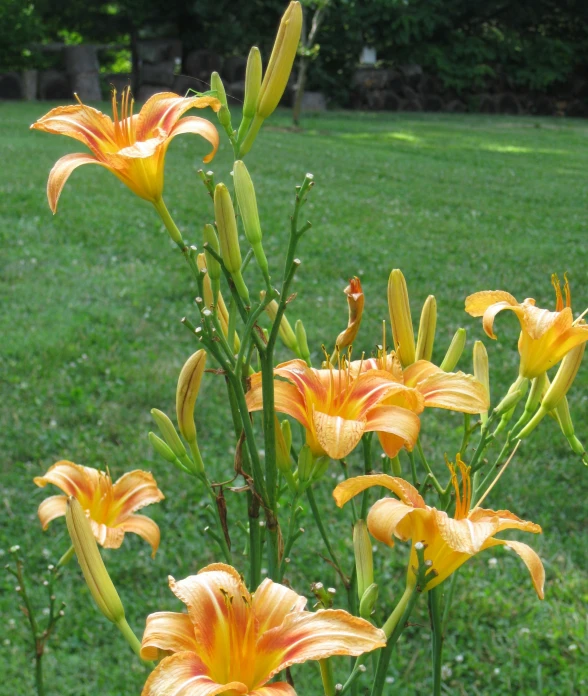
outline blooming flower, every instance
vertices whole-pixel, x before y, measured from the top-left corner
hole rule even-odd
[[[187,607],[189,613],[160,612],[149,615],[142,643],[141,658],[153,660],[167,654],[147,680],[141,696],[187,695],[194,696],[212,696],[216,694],[262,696],[295,696],[295,690],[285,682],[266,683],[276,674],[290,665],[337,655],[358,655],[384,646],[386,641],[383,631],[341,610],[304,611],[306,599],[284,586],[265,579],[253,595],[249,593],[237,571],[229,565],[215,564],[206,567],[197,574],[177,582],[171,577],[169,581],[171,590]]]
[[[561,361],[566,354],[573,348],[588,340],[588,325],[574,321],[571,306],[571,295],[567,278],[564,286],[565,306],[559,279],[554,275],[552,279],[556,295],[556,308],[554,312],[536,307],[534,298],[526,298],[523,303],[518,303],[514,297],[507,292],[501,291],[486,291],[478,292],[466,298],[465,310],[473,317],[483,316],[483,329],[490,338],[496,339],[493,329],[494,320],[499,311],[508,310],[515,312],[521,326],[521,331],[518,347],[521,358],[520,365],[520,377],[532,379],[542,374]]]
[[[93,155],[82,153],[70,154],[59,159],[50,172],[47,187],[48,200],[52,211],[56,212],[58,200],[65,183],[74,169],[84,164],[99,164],[113,173],[138,196],[156,204],[162,197],[164,176],[164,159],[169,144],[175,136],[185,133],[195,133],[201,135],[213,146],[213,150],[203,161],[211,161],[218,147],[219,138],[215,127],[207,120],[194,116],[179,118],[189,109],[210,107],[217,112],[221,105],[217,99],[209,97],[182,98],[173,93],[159,93],[149,99],[138,114],[133,114],[133,101],[128,88],[123,91],[119,117],[115,89],[112,98],[113,119],[99,111],[81,103],[54,108],[34,124],[30,128],[51,133],[66,135],[82,142],[92,151]]]
[[[69,461],[60,461],[50,467],[44,476],[34,478],[34,482],[38,487],[43,487],[50,483],[57,486],[66,494],[49,497],[42,502],[38,509],[38,515],[44,530],[53,519],[66,514],[68,496],[76,497],[89,519],[96,541],[105,548],[120,548],[126,532],[132,532],[137,534],[150,544],[154,556],[159,545],[160,533],[158,525],[146,516],[133,514],[142,507],[161,501],[164,497],[151,473],[138,470],[126,473],[113,484],[110,475],[93,468],[81,466]]]
[[[384,351],[380,357],[351,363],[351,369],[357,374],[375,371],[388,374],[390,378],[402,385],[406,388],[393,392],[384,398],[382,405],[395,405],[409,409],[420,415],[425,408],[441,408],[466,413],[477,414],[487,409],[489,404],[488,395],[484,387],[475,377],[462,372],[448,373],[426,360],[420,360],[403,369],[400,361],[394,351],[386,355]],[[377,431],[383,449],[389,457],[395,457],[406,443],[394,433],[383,431]]]
[[[365,432],[376,431],[391,434],[408,447],[413,447],[418,436],[420,423],[417,415],[406,408],[395,405],[382,405],[383,400],[395,393],[407,391],[406,402],[414,398],[404,385],[391,379],[388,373],[377,370],[364,374],[355,375],[349,366],[345,367],[342,360],[341,369],[330,368],[318,370],[308,367],[304,361],[296,359],[280,365],[274,370],[274,374],[287,380],[274,382],[275,406],[277,411],[288,414],[300,422],[306,428],[307,442],[316,457],[326,455],[334,459],[341,459],[354,449]],[[246,394],[249,411],[255,411],[263,409],[262,383],[261,372],[251,376],[251,390]]]
[[[534,533],[541,533],[541,527],[531,522],[522,520],[507,510],[496,511],[476,507],[470,511],[471,489],[469,467],[465,466],[458,455],[457,462],[462,478],[461,493],[454,466],[450,466],[456,497],[456,507],[454,517],[449,517],[446,512],[428,506],[415,488],[405,480],[383,474],[355,477],[341,483],[336,487],[333,493],[337,505],[341,507],[353,497],[369,487],[380,486],[387,488],[397,495],[399,499],[383,498],[376,502],[369,512],[367,520],[369,531],[375,538],[391,547],[394,543],[393,536],[403,541],[412,540],[412,548],[408,571],[408,582],[414,584],[415,580],[414,568],[419,566],[414,544],[419,541],[426,545],[425,560],[432,560],[432,568],[438,575],[425,586],[427,591],[441,583],[471,557],[483,550],[501,545],[507,545],[520,556],[530,572],[532,581],[539,598],[544,599],[544,569],[539,556],[525,543],[494,538],[497,533],[507,529],[517,529]]]

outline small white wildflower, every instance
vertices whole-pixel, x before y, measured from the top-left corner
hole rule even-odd
[[[526,627],[522,627],[519,632],[519,633],[523,635],[530,634],[530,629]]]
[[[574,651],[578,649],[578,646],[575,644],[571,644],[568,646],[568,650],[570,651]]]
[[[498,564],[498,562],[497,558],[493,557],[491,557],[488,561],[488,566],[491,568],[496,568],[496,567]]]
[[[500,668],[496,667],[493,671],[495,675],[501,674],[500,673]]]
[[[463,654],[459,654],[455,657],[455,661],[459,663],[461,663],[464,661],[464,657]]]
[[[444,681],[445,680],[449,679],[452,675],[452,670],[450,666],[448,665],[443,665],[441,669],[441,677]]]
[[[387,676],[385,682],[386,680],[386,683],[390,684],[394,683],[395,679],[395,678],[391,676]]]

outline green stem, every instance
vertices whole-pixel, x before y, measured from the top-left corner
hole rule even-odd
[[[120,621],[116,623],[117,626],[125,638],[132,649],[138,657],[140,657],[141,643],[132,630],[124,616]]]
[[[400,461],[398,455],[397,455],[390,460],[393,475],[397,477],[402,477],[402,471]]]
[[[441,496],[445,494],[445,491],[437,479],[432,470],[427,460],[423,450],[422,443],[419,436],[417,440],[417,450],[422,463],[434,486],[438,494]]]
[[[462,459],[465,458],[465,454],[468,446],[472,431],[470,424],[471,417],[469,413],[464,413],[464,417],[463,434],[462,440],[460,448],[460,455]]]
[[[62,556],[56,565],[56,569],[62,567],[68,564],[75,554],[75,550],[73,544]]]
[[[412,483],[416,488],[418,484],[418,479],[416,469],[416,465],[415,461],[414,452],[410,451],[407,451],[410,463],[411,471]]]
[[[333,549],[327,532],[322,521],[319,509],[316,502],[312,488],[310,485],[306,490],[307,497],[318,529],[333,564],[347,588],[349,587],[349,580],[342,570],[338,559]]]
[[[42,660],[43,656],[43,651],[36,651],[35,660],[35,683],[38,696],[44,696],[45,694],[43,678]]]
[[[432,645],[433,671],[433,696],[441,696],[441,675],[442,661],[443,639],[443,625],[441,611],[441,588],[438,586],[428,591],[429,609],[432,631],[431,641]]]
[[[364,474],[367,475],[372,472],[372,433],[368,433],[362,437],[362,441],[364,461]],[[370,489],[366,489],[362,494],[361,517],[364,521],[367,517],[370,499]]]
[[[442,620],[442,631],[444,632],[446,629],[449,616],[449,612],[451,607],[454,595],[456,583],[457,583],[458,571],[454,571],[451,576],[449,583],[449,588],[445,598],[444,605]]]
[[[325,696],[334,696],[336,695],[334,674],[331,661],[328,658],[326,659],[319,660],[319,663],[324,691]]]
[[[182,237],[181,233],[172,218],[162,197],[159,201],[153,203],[155,208],[166,228],[171,238],[185,254],[186,251],[186,246]]]

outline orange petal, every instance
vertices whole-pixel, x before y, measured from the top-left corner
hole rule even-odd
[[[158,660],[160,651],[167,651],[174,653],[185,651],[197,652],[197,643],[195,637],[194,628],[189,618],[186,614],[174,612],[158,612],[147,616],[145,631],[142,639],[141,652],[141,658],[145,660]]]
[[[375,474],[351,478],[337,485],[333,492],[333,496],[338,507],[341,507],[353,497],[367,489],[374,486],[379,486],[384,487],[393,492],[399,497],[402,502],[416,508],[427,508],[426,504],[416,488],[402,478],[390,476],[386,474]]]
[[[258,632],[261,634],[270,629],[281,625],[287,615],[293,612],[303,612],[307,599],[281,584],[276,583],[266,578],[254,593],[252,604],[253,613],[258,622]]]
[[[367,521],[369,531],[372,536],[391,548],[394,544],[393,536],[396,532],[397,526],[406,516],[415,511],[415,508],[411,505],[407,505],[393,498],[384,498],[379,500],[373,505],[368,514]],[[402,535],[402,540],[409,538]]]
[[[97,542],[104,548],[109,548],[113,549],[120,548],[123,542],[125,532],[122,527],[110,527],[102,523],[98,523],[90,517],[89,519],[93,534]]]
[[[349,420],[338,416],[334,416],[314,410],[313,415],[313,423],[317,441],[330,458],[337,459],[341,459],[351,452],[358,444],[365,430],[365,421]]]
[[[251,597],[237,571],[230,566],[222,564],[214,564],[205,568],[197,574],[177,582],[170,576],[169,583],[172,591],[187,607],[190,618],[195,628],[196,638],[199,644],[199,653],[208,665],[224,658],[226,649],[224,636],[230,633],[238,640],[243,640],[247,630],[251,601]]]
[[[403,385],[391,379],[388,372],[377,370],[371,370],[362,374],[353,382],[345,395],[345,399],[350,417],[361,419],[373,408],[388,397],[394,397],[400,393],[400,397],[404,395],[413,403],[418,404],[418,394],[411,399],[412,390],[408,389]]]
[[[556,335],[562,333],[567,329],[571,327],[573,322],[573,316],[571,308],[567,307],[559,312],[552,312],[546,309],[541,309],[532,304],[525,301],[522,306],[523,312],[522,322],[525,330],[533,340],[540,340],[550,329],[554,328]]]
[[[140,470],[135,470],[125,474],[116,481],[113,486],[113,505],[116,509],[118,518],[121,519],[146,506],[161,501],[165,497],[159,489],[155,480],[151,473]]]
[[[388,433],[378,432],[377,435],[383,450],[388,457],[392,458],[398,455],[398,453],[405,447],[405,442],[403,438]],[[411,451],[413,447],[409,447],[408,450]]]
[[[274,398],[276,411],[290,415],[308,429],[310,425],[307,414],[304,398],[297,388],[293,385],[282,381],[275,380],[274,385]],[[251,376],[251,388],[246,394],[246,400],[247,406],[250,412],[263,410],[263,401],[261,373]]]
[[[380,405],[370,410],[367,415],[366,432],[377,431],[375,432],[389,433],[397,437],[402,438],[405,447],[409,449],[413,448],[417,440],[420,428],[420,419],[415,413],[409,410],[398,406],[390,405]]]
[[[347,655],[356,656],[383,647],[387,640],[382,630],[375,627],[367,621],[353,616],[343,610],[324,610],[313,613],[305,612],[288,616],[281,626],[268,631],[262,635],[257,644],[260,662],[273,662],[277,665],[268,678],[290,665],[312,660],[322,659],[335,655]]]
[[[295,690],[288,684],[284,682],[276,682],[250,692],[250,696],[297,696]]]
[[[151,545],[153,558],[156,554],[160,541],[160,531],[158,525],[151,519],[143,515],[139,515],[133,514],[128,517],[121,523],[117,525],[117,529],[121,529],[125,532],[131,532],[138,535]]]
[[[210,162],[214,157],[217,151],[219,144],[219,136],[216,127],[208,120],[197,117],[185,117],[176,123],[169,135],[168,143],[173,138],[178,135],[189,133],[198,134],[208,141],[213,147],[212,151],[203,159],[204,163]]]
[[[489,398],[484,385],[473,376],[462,372],[454,373],[446,373],[442,371],[432,374],[418,384],[418,389],[424,397],[425,407],[434,407],[472,414],[478,414],[489,409]]]
[[[53,109],[32,125],[31,129],[39,130],[54,134],[62,134],[73,138],[87,145],[98,156],[103,150],[110,151],[118,149],[114,135],[114,126],[110,117],[94,108],[80,104],[61,106]]]
[[[218,99],[211,97],[203,97],[183,98],[174,93],[164,92],[153,95],[148,99],[139,113],[136,126],[137,140],[148,140],[158,128],[163,130],[166,134],[170,134],[174,126],[184,113],[192,108],[205,108],[209,106],[216,112],[222,107]]]
[[[97,164],[108,168],[108,166],[101,162],[92,155],[77,153],[66,155],[58,160],[53,167],[50,172],[47,185],[47,195],[50,208],[53,213],[56,213],[58,201],[65,183],[73,171],[78,167],[85,164]]]
[[[526,544],[515,541],[490,538],[485,542],[484,549],[502,545],[507,545],[515,551],[523,561],[527,567],[530,573],[533,585],[540,599],[544,599],[544,593],[545,573],[543,565],[540,558],[536,552]]]
[[[233,682],[226,684],[219,684],[211,680],[206,674],[207,669],[203,662],[193,652],[183,651],[165,658],[150,675],[142,691],[142,696],[213,696],[231,691],[236,694],[248,694],[248,686],[239,682]]]
[[[434,374],[443,373],[441,368],[426,360],[420,360],[405,368],[403,372],[404,382],[407,386],[416,387],[419,382]]]
[[[489,519],[485,518],[478,521],[473,521],[467,518],[459,519],[450,518],[444,511],[433,510],[438,530],[442,538],[450,549],[456,552],[473,555],[479,552],[488,538],[498,531],[498,518]]]
[[[50,522],[54,519],[65,515],[67,506],[67,496],[58,495],[56,496],[52,496],[46,499],[39,505],[38,514],[43,530],[47,529]]]
[[[491,306],[498,303],[506,303],[513,306],[518,305],[517,301],[510,293],[503,291],[482,291],[473,294],[467,297],[465,303],[465,311],[473,317],[483,316],[487,309]]]
[[[506,529],[517,529],[533,533],[542,533],[541,527],[533,522],[523,520],[507,510],[500,510],[496,511],[480,508],[476,508],[467,516],[473,522],[479,521],[485,519],[497,519],[498,528],[497,533]]]
[[[100,473],[97,470],[81,466],[69,461],[63,460],[51,466],[45,475],[41,477],[35,477],[34,482],[38,487],[43,487],[50,483],[58,487],[67,495],[76,497],[78,500],[82,499],[91,499],[99,484]]]
[[[276,366],[274,373],[279,376],[283,377],[293,383],[304,397],[310,392],[314,399],[319,401],[327,399],[327,392],[324,382],[329,383],[331,372],[330,370],[316,370],[309,368],[303,360],[298,359],[294,359]],[[327,380],[321,378],[321,373],[328,373],[322,376]]]

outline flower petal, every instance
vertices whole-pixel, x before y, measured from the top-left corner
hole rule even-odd
[[[419,383],[417,388],[424,397],[425,407],[433,407],[446,409],[463,413],[478,414],[489,409],[489,399],[484,385],[473,376],[462,372],[454,373],[446,373],[442,371],[431,375]]]
[[[276,411],[290,415],[308,429],[310,425],[307,415],[304,398],[298,389],[294,385],[281,381],[275,380],[274,385],[274,398]],[[263,399],[261,373],[256,373],[251,378],[251,388],[246,394],[246,400],[247,406],[250,412],[263,410]]]
[[[337,416],[333,416],[319,411],[313,410],[313,422],[317,441],[331,459],[341,459],[351,452],[358,444],[365,430],[365,421],[350,420]]]
[[[398,524],[409,514],[416,510],[412,505],[407,505],[398,500],[391,498],[384,498],[379,500],[373,505],[368,514],[367,521],[369,532],[375,538],[390,547],[394,545],[394,536],[396,532]],[[401,535],[402,540],[407,540],[410,536]]]
[[[91,500],[95,491],[98,487],[99,483],[99,472],[95,469],[78,465],[70,461],[62,460],[51,466],[45,475],[41,477],[35,477],[34,482],[38,487],[43,487],[50,483],[58,487],[67,495],[76,497],[83,505],[82,500],[86,499]]]
[[[252,608],[254,615],[258,622],[258,630],[260,634],[268,630],[281,625],[287,615],[293,612],[298,613],[303,611],[307,603],[307,599],[281,584],[275,583],[267,577],[253,594]]]
[[[383,450],[388,457],[392,458],[398,455],[398,453],[405,447],[405,442],[403,438],[384,432],[378,432],[377,435]],[[408,448],[410,452],[413,448]]]
[[[275,628],[262,635],[257,644],[258,653],[265,654],[260,662],[273,662],[277,665],[268,678],[290,665],[307,661],[322,659],[335,655],[348,655],[357,656],[384,646],[386,642],[385,634],[367,621],[353,616],[343,610],[324,610],[313,613],[306,612],[289,615],[280,627]]]
[[[407,449],[412,449],[416,443],[420,428],[420,418],[413,412],[400,406],[388,405],[380,405],[370,410],[367,415],[366,432],[377,431],[375,432],[389,433],[397,437],[402,438],[404,445]]]
[[[219,684],[211,680],[206,674],[206,667],[198,657],[192,652],[185,651],[177,653],[166,658],[156,667],[149,677],[142,691],[142,696],[215,696],[232,690],[238,694],[247,694],[248,690],[247,686],[239,682],[233,682],[226,684]]]
[[[465,303],[465,311],[473,317],[478,317],[483,316],[487,309],[494,304],[504,302],[510,305],[514,306],[519,304],[515,298],[510,293],[503,291],[481,291],[473,294],[467,297]]]
[[[31,125],[31,129],[38,130],[54,134],[62,134],[73,138],[85,144],[97,155],[104,149],[111,151],[118,149],[114,135],[114,126],[110,117],[94,108],[83,104],[71,105],[56,107]]]
[[[251,692],[249,696],[296,696],[296,693],[293,687],[284,682],[276,682],[257,689]]]
[[[137,140],[148,140],[158,128],[170,134],[176,123],[186,111],[192,108],[205,108],[209,106],[216,112],[220,110],[221,104],[218,99],[211,97],[199,97],[185,98],[169,92],[163,92],[154,95],[144,104],[138,116],[136,128]]]
[[[208,120],[197,117],[190,116],[184,118],[177,122],[169,134],[167,145],[171,139],[178,135],[188,133],[197,134],[201,136],[211,144],[213,148],[211,152],[203,159],[204,163],[210,162],[214,157],[218,149],[219,143],[219,135],[215,126]]]
[[[151,519],[143,515],[132,514],[116,527],[126,532],[131,532],[138,535],[151,545],[152,551],[152,557],[154,557],[158,549],[160,541],[160,531],[158,525]]]
[[[155,480],[150,472],[139,470],[136,470],[126,473],[115,482],[113,486],[113,503],[119,518],[123,518],[132,513],[148,505],[159,502],[165,497],[159,489]]]
[[[458,519],[451,518],[443,511],[433,509],[438,530],[442,538],[452,551],[473,555],[479,552],[488,538],[498,531],[498,518],[489,519],[485,518],[477,521],[466,518]]]
[[[47,529],[50,522],[54,519],[65,515],[67,506],[67,496],[57,495],[48,498],[41,502],[38,509],[38,514],[43,530]]]
[[[312,395],[314,401],[324,401],[327,397],[327,391],[324,382],[328,384],[331,374],[331,370],[315,370],[309,367],[303,360],[298,359],[294,359],[276,366],[274,373],[279,376],[283,377],[295,385],[304,397]]]
[[[415,387],[429,376],[440,373],[444,373],[441,368],[426,360],[420,360],[406,367],[403,373],[404,379],[404,383],[408,386]]]
[[[391,379],[390,374],[384,371],[376,370],[370,370],[361,374],[342,395],[352,418],[362,419],[372,409],[386,398],[398,396],[407,398],[411,404],[418,405],[418,394],[412,397],[412,390]]]
[[[98,523],[89,516],[89,520],[96,541],[104,548],[109,548],[113,549],[120,548],[123,542],[125,531],[120,527],[111,527],[103,523]],[[85,511],[88,517],[89,515],[89,511]]]
[[[382,486],[395,493],[400,499],[404,503],[416,508],[427,508],[425,502],[415,487],[411,484],[403,479],[398,477],[393,477],[386,474],[374,474],[355,477],[346,480],[337,485],[333,492],[333,496],[338,507],[341,507],[353,497],[368,488],[375,486]]]
[[[541,339],[549,330],[553,328],[556,335],[560,334],[571,327],[573,322],[573,316],[571,308],[567,307],[559,312],[552,312],[546,309],[540,309],[526,300],[522,305],[523,313],[522,321],[524,329],[532,339],[537,340]]]
[[[532,522],[523,520],[507,510],[500,510],[496,511],[480,508],[475,508],[468,516],[471,521],[476,522],[485,519],[498,519],[498,526],[497,533],[506,529],[517,529],[533,533],[542,533],[542,529],[539,525]]]
[[[147,616],[145,631],[142,639],[141,652],[141,658],[145,660],[157,660],[160,656],[160,651],[168,651],[172,653],[187,651],[196,652],[197,650],[194,628],[190,619],[186,614],[174,612],[158,612]]]
[[[47,185],[47,197],[51,211],[55,214],[57,209],[58,202],[63,188],[67,180],[73,171],[78,167],[85,164],[97,164],[109,169],[107,165],[101,162],[92,155],[77,153],[66,155],[58,160],[53,167],[50,172]]]
[[[527,567],[530,573],[533,585],[540,599],[544,599],[545,570],[538,554],[530,547],[524,543],[515,541],[491,538],[486,541],[483,548],[485,549],[501,545],[508,546],[519,555]]]

